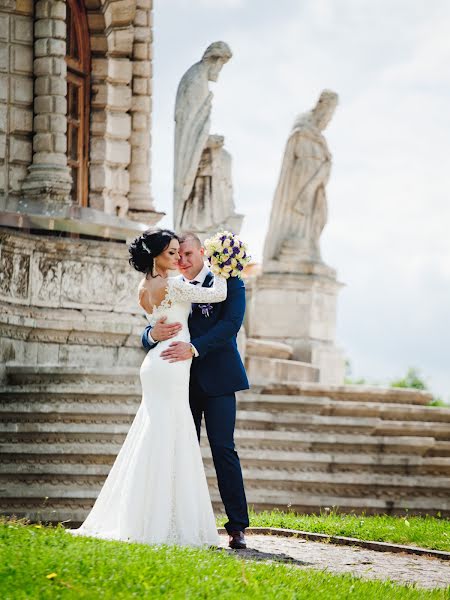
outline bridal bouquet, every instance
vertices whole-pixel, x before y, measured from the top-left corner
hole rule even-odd
[[[205,254],[209,260],[212,272],[216,275],[220,275],[226,278],[239,276],[240,277],[245,266],[249,263],[251,258],[248,254],[246,244],[240,240],[238,236],[228,231],[220,231],[204,242]]]

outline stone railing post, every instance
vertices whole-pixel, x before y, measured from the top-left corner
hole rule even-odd
[[[66,50],[66,2],[61,0],[40,0],[36,3],[35,12],[34,72],[35,80],[33,158],[28,170],[28,174],[22,186],[22,192],[25,197],[38,197],[44,200],[70,202],[70,193],[72,182],[70,171],[67,165],[67,142],[66,138],[67,120],[67,84],[66,77],[67,69],[65,60]]]

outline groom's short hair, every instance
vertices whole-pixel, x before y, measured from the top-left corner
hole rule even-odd
[[[193,232],[183,232],[179,237],[179,243],[181,244],[187,241],[194,241],[199,248],[202,247],[202,243],[199,237]]]

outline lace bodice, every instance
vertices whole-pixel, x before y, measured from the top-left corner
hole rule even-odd
[[[227,280],[220,276],[214,276],[213,285],[210,287],[203,287],[200,285],[193,285],[178,277],[171,277],[167,279],[166,295],[160,304],[154,307],[152,313],[148,314],[149,324],[154,325],[163,312],[170,308],[176,303],[216,303],[224,301],[227,296]]]

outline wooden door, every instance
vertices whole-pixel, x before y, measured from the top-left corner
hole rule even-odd
[[[90,90],[90,74],[91,64],[89,36],[86,13],[82,0],[68,0],[66,21],[67,27],[66,51],[67,73],[67,150],[68,164],[71,170],[73,184],[71,193],[73,202],[84,206],[88,205],[89,136]]]

